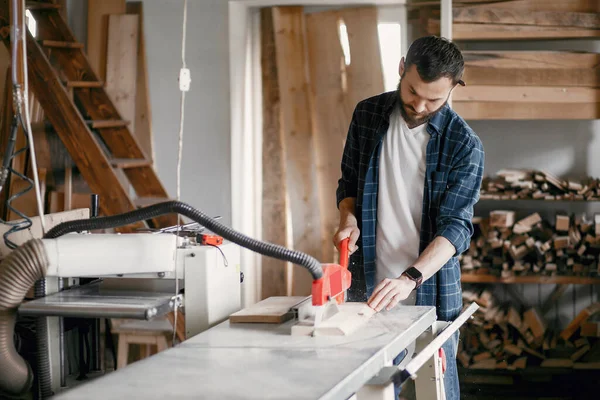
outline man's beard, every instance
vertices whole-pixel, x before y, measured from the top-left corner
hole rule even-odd
[[[424,113],[414,114],[415,110],[409,105],[405,105],[401,93],[401,86],[402,80],[400,80],[397,87],[397,92],[401,114],[407,125],[411,129],[426,123],[446,105],[448,101],[448,99],[437,109],[430,113]],[[407,109],[413,112],[413,115],[408,113]]]

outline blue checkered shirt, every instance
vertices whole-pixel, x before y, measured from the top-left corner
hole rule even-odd
[[[444,236],[455,246],[456,253],[440,270],[417,289],[417,305],[436,306],[438,320],[449,321],[455,319],[462,309],[462,298],[459,263],[457,256],[468,249],[473,231],[472,219],[474,205],[478,201],[484,166],[484,151],[481,141],[466,123],[447,104],[428,122],[427,131],[430,135],[426,150],[426,171],[419,253],[423,251],[436,236]],[[349,129],[342,159],[341,174],[337,191],[337,203],[346,198],[356,198],[356,214],[361,234],[357,244],[360,248],[351,256],[350,267],[353,278],[347,299],[351,301],[366,301],[376,287],[376,236],[379,157],[383,138],[388,129],[390,115],[394,108],[399,106],[397,91],[392,91],[364,100],[356,106]]]

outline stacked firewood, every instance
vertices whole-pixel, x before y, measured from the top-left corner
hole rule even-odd
[[[521,369],[531,366],[572,368],[583,369],[600,369],[600,323],[597,319],[600,308],[600,303],[595,303],[580,312],[574,320],[562,331],[555,331],[549,328],[543,317],[542,312],[535,308],[519,310],[514,305],[500,305],[487,289],[480,293],[464,291],[462,296],[466,305],[476,301],[481,307],[461,329],[461,338],[458,355],[458,361],[464,367],[476,369]]]
[[[468,252],[460,256],[461,267],[464,274],[474,273],[500,276],[506,278],[523,275],[541,275],[554,276],[558,275],[596,277],[599,273],[598,260],[600,252],[600,214],[594,216],[594,220],[589,220],[585,214],[577,215],[557,214],[552,224],[536,213],[517,221],[515,211],[499,210],[490,212],[489,218],[473,218],[475,230]]]
[[[531,170],[501,170],[493,177],[485,177],[482,183],[481,200],[512,200],[523,199],[546,200],[570,200],[589,201],[600,200],[600,179],[589,178],[579,181],[561,179],[545,171]]]

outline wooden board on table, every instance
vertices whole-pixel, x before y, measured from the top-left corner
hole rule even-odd
[[[351,303],[345,303],[338,306],[339,312],[329,318],[324,320],[315,328],[311,323],[305,324],[299,323],[293,326],[291,330],[291,335],[296,336],[346,336],[350,335],[366,323],[376,312],[365,303],[353,302]]]
[[[290,309],[307,298],[303,296],[274,296],[263,300],[251,306],[230,315],[230,323],[266,323],[277,324],[282,323],[292,318],[293,314]]]
[[[261,64],[263,105],[262,176],[263,180],[262,197],[262,236],[264,241],[284,246],[289,248],[288,237],[285,162],[284,140],[280,117],[281,113],[281,104],[279,90],[275,43],[275,34],[273,22],[273,12],[271,8],[262,8],[261,13]],[[284,261],[264,256],[262,260],[261,269],[262,291],[261,298],[266,298],[291,294],[288,289],[291,283],[291,265]]]
[[[138,1],[127,2],[127,14],[139,15],[139,38],[137,64],[137,77],[135,103],[135,120],[131,122],[135,125],[134,133],[142,149],[146,155],[147,159],[154,161],[155,156],[151,120],[151,105],[149,89],[150,89],[145,38],[144,23],[143,2]]]
[[[106,84],[106,91],[123,120],[129,121],[129,130],[135,134],[136,106],[136,95],[137,73],[139,15],[109,15],[109,23],[107,49]]]
[[[307,77],[302,66],[306,65],[304,23],[304,7],[289,7],[274,7],[273,12],[277,65],[281,105],[281,117],[286,153],[286,180],[292,223],[293,248],[311,255],[321,260],[321,238],[319,201],[317,184],[310,108]],[[292,295],[309,295],[313,278],[304,267],[293,266]]]
[[[92,67],[98,76],[100,80],[104,80],[106,75],[108,28],[108,16],[115,14],[124,14],[126,11],[126,0],[88,0],[88,18],[87,22],[88,26],[87,43],[87,56]]]
[[[594,88],[600,87],[600,54],[579,52],[539,51],[463,51],[465,62],[465,71],[463,79],[468,86],[475,85],[525,86],[570,87],[576,86]]]

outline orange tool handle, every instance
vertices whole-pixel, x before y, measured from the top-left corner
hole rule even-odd
[[[349,238],[344,238],[340,243],[340,264],[343,268],[347,269],[348,268],[349,256],[349,252],[348,248],[349,244]]]

